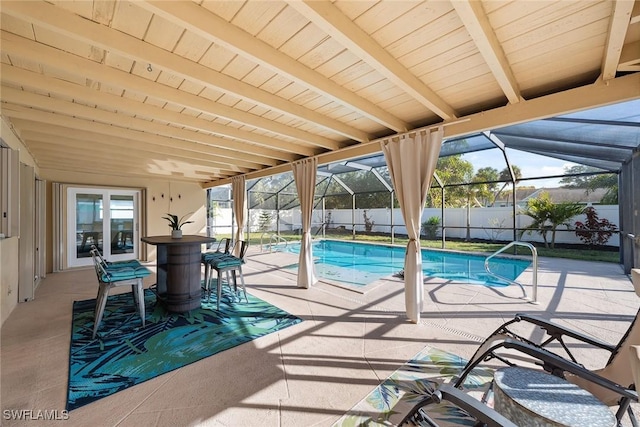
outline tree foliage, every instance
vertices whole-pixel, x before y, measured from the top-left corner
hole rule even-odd
[[[500,189],[494,193],[493,197],[493,201],[491,202],[491,206],[494,206],[496,201],[503,193],[507,185],[513,184],[510,168],[506,167],[499,173],[498,180],[504,182]],[[516,165],[512,165],[511,168],[515,177],[515,182],[516,184],[521,177],[522,179],[522,173],[520,168]]]
[[[565,167],[565,174],[574,176],[566,176],[559,181],[563,188],[576,188],[585,189],[587,194],[594,191],[599,188],[606,189],[606,193],[600,201],[600,203],[607,204],[618,204],[618,178],[617,174],[595,174],[601,170],[594,167],[583,165],[577,165],[569,167]]]
[[[472,185],[470,189],[473,193],[473,196],[477,203],[482,206],[486,206],[490,205],[493,198],[493,195],[498,187],[498,184],[499,174],[497,169],[490,167],[485,167],[479,169],[473,177],[472,182],[477,183]]]
[[[480,168],[475,174],[473,165],[460,154],[438,158],[436,173],[446,187],[445,207],[456,208],[474,205],[481,206],[489,206],[494,204],[496,199],[511,180],[508,167],[500,172],[492,167]],[[293,174],[289,172],[261,179],[252,185],[249,192],[249,207],[260,207],[264,209],[290,209],[298,204]],[[340,181],[356,194],[356,208],[369,209],[389,207],[391,203],[391,197],[387,189],[372,172],[365,170],[337,174]],[[324,196],[326,209],[350,209],[353,205],[353,197],[335,178],[319,179],[315,194],[318,199]],[[432,182],[432,187],[427,196],[426,207],[440,207],[442,202],[442,193],[440,188]],[[391,182],[388,169],[384,167],[375,169],[387,183]],[[521,176],[518,166],[512,166],[517,178]],[[400,206],[394,196],[393,207]],[[498,181],[507,180],[500,189]]]
[[[472,181],[474,168],[472,163],[463,159],[461,155],[451,155],[453,156],[442,157],[438,160],[436,168],[436,173],[444,185],[467,183]],[[445,207],[462,207],[467,204],[468,196],[468,191],[467,186],[446,187]],[[427,203],[427,207],[440,207],[442,204],[442,199],[441,192],[432,189],[428,194]]]
[[[590,246],[605,245],[616,230],[617,232],[617,226],[606,219],[607,218],[600,219],[596,211],[593,207],[589,206],[584,211],[586,218],[585,222],[577,221],[575,223],[576,230],[575,232],[582,242]]]
[[[356,208],[361,209],[367,209],[389,207],[391,203],[390,194],[386,188],[374,174],[369,171],[364,171],[347,172],[339,175],[339,179],[347,186],[356,193]],[[352,196],[333,178],[326,191],[327,196],[325,204],[327,209],[350,209],[353,204]],[[391,182],[387,168],[378,168],[378,172],[387,183]],[[394,205],[398,204],[394,198]]]
[[[520,236],[526,233],[538,232],[543,238],[546,247],[549,248],[548,234],[551,230],[551,248],[555,248],[555,240],[557,228],[562,225],[570,226],[569,220],[583,211],[583,206],[574,202],[553,203],[550,196],[547,192],[543,192],[539,197],[528,200],[526,208],[519,212],[530,217],[534,220],[530,225],[520,232]]]

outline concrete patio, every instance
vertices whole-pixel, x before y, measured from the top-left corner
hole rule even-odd
[[[413,325],[405,318],[403,284],[398,278],[385,279],[364,294],[322,282],[310,289],[297,288],[295,271],[280,268],[298,261],[296,255],[259,253],[255,248],[249,251],[245,274],[248,292],[304,319],[302,323],[215,355],[70,412],[68,419],[46,424],[72,426],[330,426],[392,372],[427,345],[469,358],[481,340],[500,324],[519,312],[537,312],[556,321],[609,342],[617,343],[640,306],[630,280],[619,265],[545,258],[539,260],[538,306],[519,299],[522,293],[518,287],[497,288],[451,283],[433,277],[425,280],[425,305],[421,322]],[[92,268],[60,273],[50,273],[39,288],[34,301],[18,305],[1,329],[1,388],[2,410],[64,410],[66,395],[72,301],[95,298],[96,278]],[[606,355],[579,347],[577,352],[584,357],[588,368],[602,367],[606,361]],[[45,425],[42,421],[13,421],[4,416],[2,425]],[[531,269],[521,275],[522,283],[531,284]],[[155,283],[152,276],[144,285]]]

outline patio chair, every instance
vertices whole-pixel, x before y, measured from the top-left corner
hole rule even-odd
[[[95,251],[95,254],[105,269],[120,268],[124,267],[135,268],[142,267],[141,263],[137,260],[110,261],[106,261],[100,252],[98,248],[94,245],[91,246],[91,251]]]
[[[110,268],[106,266],[104,260],[100,257],[98,249],[92,249],[91,252],[98,281],[99,286],[96,301],[92,339],[96,339],[95,338],[103,317],[109,293],[112,288],[120,286],[131,286],[134,304],[137,308],[142,322],[142,326],[145,327],[145,310],[144,297],[143,278],[152,274],[145,266]]]
[[[628,329],[617,344],[610,344],[562,326],[537,316],[525,314],[517,314],[515,318],[503,324],[485,340],[465,367],[453,386],[458,387],[463,384],[466,377],[478,364],[491,360],[498,360],[510,366],[530,362],[532,357],[534,362],[550,373],[562,377],[588,391],[608,406],[619,406],[616,416],[619,423],[626,411],[634,427],[639,425],[629,405],[633,401],[638,402],[630,355],[632,346],[640,345],[640,309],[630,324]],[[579,362],[572,352],[565,338],[578,341],[582,348],[586,345],[609,352],[610,356],[603,368],[595,370],[587,370]],[[533,342],[514,330],[513,326],[518,324],[528,324],[545,333],[545,338],[539,343]],[[640,297],[640,270],[632,270],[633,283],[636,294]],[[558,355],[555,348],[549,347],[550,343],[558,343],[563,351]]]
[[[208,283],[211,272],[211,262],[215,259],[223,255],[229,255],[231,248],[231,238],[223,238],[218,241],[217,247],[215,251],[209,251],[201,253],[201,262],[205,268],[204,279],[205,289]]]
[[[242,265],[245,264],[245,255],[249,245],[247,241],[240,241],[240,250],[239,257],[236,257],[230,254],[224,254],[213,259],[208,264],[210,265],[211,269],[217,271],[217,308],[218,310],[222,293],[222,281],[223,273],[227,278],[227,283],[231,285],[228,274],[231,273],[233,280],[234,291],[237,295],[238,291],[237,284],[237,277],[239,274],[241,280],[242,290],[247,301],[248,302],[245,283],[242,271]],[[213,278],[211,273],[209,278],[205,285],[209,297],[211,293]]]
[[[413,420],[419,420],[420,425],[440,426],[427,412],[426,407],[431,404],[439,404],[446,400],[466,412],[469,416],[475,420],[474,426],[483,427],[518,427],[514,423],[488,406],[484,404],[460,390],[447,384],[441,384],[432,394],[425,398],[409,412],[399,424],[401,426],[409,423]]]

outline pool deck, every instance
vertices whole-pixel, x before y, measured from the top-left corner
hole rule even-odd
[[[330,426],[391,373],[427,345],[468,358],[477,348],[478,342],[503,322],[520,312],[539,313],[558,322],[613,343],[620,339],[640,305],[629,278],[618,264],[539,258],[538,305],[522,301],[519,287],[496,288],[456,283],[434,278],[424,280],[425,302],[420,324],[412,324],[405,316],[403,282],[396,278],[386,278],[363,293],[321,282],[308,289],[297,288],[295,271],[280,268],[298,261],[296,254],[262,253],[250,247],[244,271],[248,292],[304,319],[302,323],[239,346],[148,381],[73,411],[68,420],[46,425],[83,426]],[[1,328],[0,383],[2,409],[63,409],[65,401],[72,301],[95,298],[96,280],[92,268],[59,273],[49,273],[38,289],[34,301],[18,305]],[[578,348],[577,353],[588,368],[602,367],[606,361],[604,353]],[[519,279],[526,284],[531,284],[531,272],[528,268]],[[3,420],[3,425],[44,425]],[[154,284],[155,277],[145,278],[145,287]]]

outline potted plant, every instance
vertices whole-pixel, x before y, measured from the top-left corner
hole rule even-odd
[[[180,218],[176,215],[168,213],[166,214],[168,215],[162,218],[165,219],[169,222],[169,226],[173,229],[171,234],[172,238],[182,238],[182,232],[181,227],[186,224],[195,222],[193,221],[185,221],[185,218],[191,214],[187,214]]]

